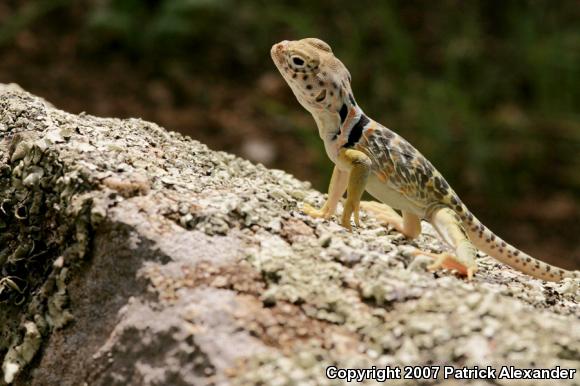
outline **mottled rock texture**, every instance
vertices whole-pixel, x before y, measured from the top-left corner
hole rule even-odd
[[[349,234],[335,223],[305,217],[298,209],[303,201],[320,206],[324,196],[284,172],[267,169],[226,153],[213,151],[198,142],[139,119],[120,120],[65,113],[14,85],[0,85],[0,361],[3,380],[19,385],[314,385],[342,384],[325,378],[326,366],[353,367],[420,365],[555,367],[579,368],[580,356],[578,280],[549,284],[525,276],[482,256],[475,280],[468,282],[448,272],[428,273],[425,259],[409,257],[409,244],[437,252],[444,248],[429,228],[413,243],[364,215],[364,226]],[[395,380],[390,384],[413,384],[417,381]],[[573,380],[561,380],[558,384],[575,384]]]

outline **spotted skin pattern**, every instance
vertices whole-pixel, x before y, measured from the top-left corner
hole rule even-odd
[[[358,210],[362,193],[365,189],[382,203],[362,203],[362,208],[373,212],[409,237],[416,237],[420,231],[420,218],[432,223],[443,239],[455,249],[456,255],[424,253],[438,259],[432,268],[453,268],[471,277],[477,269],[475,258],[477,249],[526,274],[548,281],[559,281],[568,277],[579,278],[579,272],[564,270],[533,258],[501,239],[481,223],[467,208],[443,177],[423,155],[402,137],[366,116],[354,98],[350,84],[351,76],[345,66],[333,54],[328,44],[314,37],[295,41],[283,41],[272,46],[271,55],[275,64],[301,104],[313,115],[329,158],[336,164],[329,192],[329,199],[321,211],[305,206],[305,212],[314,216],[329,218],[335,212],[338,200],[349,186],[341,224],[349,229],[352,213],[358,226]],[[399,209],[403,214],[402,218],[389,207]]]

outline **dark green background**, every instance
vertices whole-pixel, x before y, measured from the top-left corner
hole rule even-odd
[[[576,1],[276,1],[190,0],[141,1],[136,0],[52,1],[3,1],[0,6],[0,82],[15,81],[66,110],[112,116],[140,116],[189,134],[214,147],[252,158],[251,142],[269,151],[263,160],[268,166],[288,170],[324,190],[331,169],[311,118],[303,111],[281,80],[269,58],[269,46],[280,40],[315,36],[327,41],[352,74],[355,97],[368,115],[406,137],[435,164],[474,212],[505,238],[538,255],[561,255],[563,265],[574,267],[573,260],[580,258],[580,119],[580,4]]]

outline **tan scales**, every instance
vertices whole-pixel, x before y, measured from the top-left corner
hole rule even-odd
[[[365,209],[409,238],[417,237],[421,231],[421,219],[430,222],[446,243],[454,249],[455,255],[444,253],[439,254],[417,251],[435,258],[435,262],[428,268],[436,269],[441,267],[455,269],[471,278],[478,268],[475,260],[477,249],[526,274],[548,281],[558,281],[568,277],[580,278],[579,271],[568,271],[537,260],[504,241],[487,228],[469,211],[443,177],[424,156],[402,137],[366,116],[356,102],[351,89],[351,75],[342,62],[336,58],[328,44],[316,38],[309,38],[296,41],[285,41],[275,44],[271,50],[272,59],[302,106],[312,114],[329,157],[335,165],[329,188],[328,199],[320,211],[305,204],[304,212],[315,217],[329,218],[335,213],[341,197],[347,192],[341,223],[347,229],[351,230],[351,217],[359,227],[359,208]],[[365,189],[380,202],[360,202],[361,197]],[[400,216],[393,208],[402,211]]]

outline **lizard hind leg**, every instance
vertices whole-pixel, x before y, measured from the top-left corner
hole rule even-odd
[[[477,253],[477,249],[470,240],[466,232],[458,215],[450,208],[445,207],[435,211],[430,220],[430,222],[446,243],[453,247],[455,251],[455,256],[447,253],[435,254],[429,254],[437,258],[435,261],[428,269],[433,270],[443,267],[443,268],[454,269],[463,274],[467,275],[468,279],[471,279],[473,275],[477,270],[477,265],[475,259]]]
[[[370,213],[378,220],[386,225],[389,225],[409,239],[415,239],[421,232],[421,222],[419,217],[409,212],[403,211],[402,216],[389,206],[375,201],[361,201],[361,208]],[[431,271],[440,268],[444,268],[457,271],[461,274],[471,276],[473,272],[469,273],[467,268],[463,265],[452,255],[448,253],[436,253],[424,251],[420,249],[415,248],[409,253],[413,256],[428,256],[436,261],[428,267]],[[461,254],[468,253],[470,251],[462,251]],[[463,244],[462,248],[466,248],[467,244]]]
[[[402,212],[402,216],[397,213],[394,209],[387,205],[374,201],[361,201],[360,208],[368,212],[380,222],[386,225],[389,225],[409,239],[415,239],[421,232],[421,223],[419,217],[411,213],[404,211]]]

